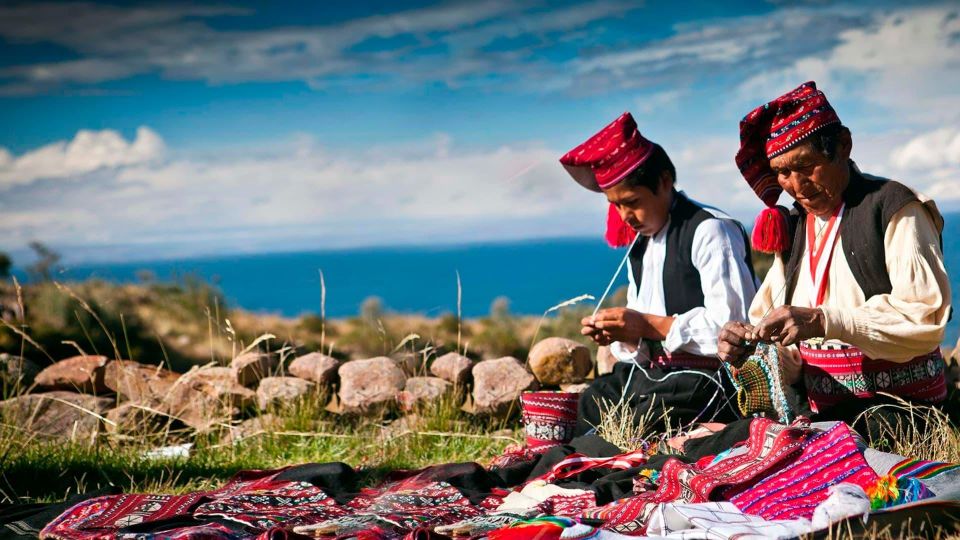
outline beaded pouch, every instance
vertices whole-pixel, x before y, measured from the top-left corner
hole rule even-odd
[[[780,371],[778,350],[776,344],[758,343],[754,353],[738,368],[727,363],[723,364],[729,375],[737,392],[737,403],[741,413],[745,416],[760,415],[777,417],[781,423],[790,423],[795,416],[786,398],[782,376]]]

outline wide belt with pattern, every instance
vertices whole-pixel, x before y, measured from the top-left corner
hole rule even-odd
[[[906,362],[894,362],[882,360],[875,360],[865,356],[858,348],[849,345],[832,343],[802,342],[798,344],[803,366],[803,375],[811,409],[817,413],[850,398],[869,398],[884,393],[926,403],[941,403],[946,397],[946,388],[943,357],[939,348],[927,354],[916,357]]]

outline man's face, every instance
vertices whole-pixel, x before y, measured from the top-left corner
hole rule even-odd
[[[659,187],[656,194],[646,187],[629,187],[625,181],[604,191],[609,202],[614,204],[624,222],[638,233],[644,236],[652,236],[661,230],[667,221],[672,200],[672,181],[668,172],[662,172]]]
[[[819,217],[829,216],[840,204],[849,180],[848,160],[851,147],[849,133],[841,136],[836,153],[833,160],[829,160],[810,143],[805,143],[770,160],[770,165],[781,187],[800,204],[805,211]]]

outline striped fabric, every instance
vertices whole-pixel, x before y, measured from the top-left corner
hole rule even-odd
[[[906,459],[893,467],[889,473],[899,478],[916,478],[922,480],[933,478],[941,474],[956,470],[960,470],[960,464],[910,459]]]
[[[576,453],[570,455],[558,463],[549,471],[534,480],[543,480],[549,483],[571,477],[586,471],[598,468],[621,470],[645,464],[649,456],[646,446],[640,450],[611,457],[603,458],[595,458]]]
[[[800,455],[788,465],[761,480],[730,499],[744,513],[757,515],[769,520],[811,518],[816,507],[827,499],[829,488],[841,482],[858,485],[866,490],[877,483],[879,477],[865,460],[849,427],[843,423],[837,423],[829,430],[816,434],[803,444],[803,449]]]

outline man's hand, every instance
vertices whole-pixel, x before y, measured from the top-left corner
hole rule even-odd
[[[752,325],[738,321],[729,321],[724,325],[719,334],[718,345],[718,358],[722,361],[738,366],[741,361],[750,352],[747,347],[749,341],[753,339],[754,328]]]
[[[581,333],[588,336],[600,345],[608,345],[612,342],[617,341],[633,344],[637,344],[642,339],[664,340],[675,318],[651,315],[624,308],[610,308],[599,311],[594,317],[586,317],[580,322],[583,326]]]
[[[800,341],[825,335],[825,324],[823,312],[817,308],[808,308],[792,306],[780,306],[772,311],[757,324],[754,333],[755,339],[777,343],[783,346],[792,345]]]

